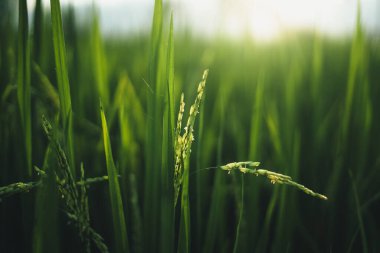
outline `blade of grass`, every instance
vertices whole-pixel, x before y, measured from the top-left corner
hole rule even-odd
[[[32,138],[31,109],[31,79],[30,48],[28,19],[27,0],[19,0],[19,25],[18,29],[17,68],[17,95],[21,119],[22,137],[24,146],[25,158],[26,164],[24,161],[22,166],[25,166],[26,170],[21,172],[21,177],[30,176],[32,175]],[[32,224],[32,219],[27,211],[27,207],[32,204],[32,200],[22,196],[21,201],[22,216],[21,219],[23,224],[21,236],[24,236],[25,244],[27,245],[31,243],[30,237],[26,236],[32,231],[31,222]]]
[[[349,128],[352,116],[354,96],[355,94],[355,88],[357,85],[358,80],[357,79],[359,74],[358,72],[359,68],[362,63],[363,45],[363,31],[361,25],[361,18],[360,1],[357,2],[356,28],[352,44],[351,46],[350,59],[347,84],[341,123],[337,142],[336,155],[337,159],[335,160],[334,169],[329,181],[328,188],[328,193],[332,198],[336,198],[337,187],[339,184],[343,167],[344,157],[347,151],[347,144],[349,136]]]
[[[261,231],[259,239],[256,247],[255,252],[268,252],[269,250],[268,246],[268,242],[270,238],[270,228],[273,216],[274,211],[276,206],[279,194],[279,189],[277,185],[274,190],[270,201],[265,214],[264,222],[263,227]]]
[[[32,138],[31,115],[31,101],[30,84],[31,80],[30,73],[30,50],[28,30],[28,21],[27,0],[19,0],[19,19],[18,42],[18,65],[17,78],[18,86],[17,93],[22,125],[25,149],[26,158],[27,164],[27,171],[26,175],[31,176],[32,170]]]
[[[121,181],[121,190],[125,193],[131,193],[129,194],[124,194],[123,199],[124,203],[128,203],[132,206],[126,208],[126,212],[130,215],[125,217],[132,222],[129,230],[131,235],[130,247],[132,252],[141,252],[143,243],[141,214],[139,204],[139,191],[138,193],[136,178],[141,174],[139,158],[141,155],[139,148],[139,143],[143,138],[141,133],[144,132],[145,126],[143,116],[143,111],[139,99],[127,73],[123,72],[120,76],[118,86],[115,92],[113,105],[110,111],[110,125],[112,125],[112,118],[117,118],[113,116],[118,110],[118,117],[120,132],[119,162],[120,168],[120,174],[125,179]]]
[[[161,252],[173,252],[174,248],[174,193],[172,185],[173,185],[174,159],[174,143],[173,139],[174,135],[174,63],[173,25],[173,14],[171,14],[169,35],[167,53],[167,92],[165,98],[163,125],[162,155],[161,178],[161,185],[162,189],[161,200],[161,220],[160,229],[161,227],[160,238]]]
[[[99,15],[97,10],[95,6],[93,6],[92,38],[93,48],[92,53],[93,51],[94,62],[93,60],[94,67],[94,71],[96,84],[98,89],[98,93],[101,98],[105,108],[108,108],[109,102],[109,92],[107,72],[107,65],[106,56],[103,45],[102,41],[100,28],[99,23]]]
[[[315,30],[314,33],[313,44],[312,65],[311,73],[312,75],[311,89],[310,90],[312,98],[315,102],[316,104],[318,99],[320,88],[320,83],[322,74],[323,62],[323,50],[322,37],[319,31]],[[316,107],[316,111],[315,113],[317,118],[319,116],[318,107]]]
[[[130,183],[131,199],[130,201],[131,205],[131,214],[133,221],[131,232],[132,236],[131,249],[132,252],[138,253],[142,252],[143,239],[142,234],[142,227],[141,214],[139,205],[138,200],[138,196],[136,178],[135,174],[131,173],[129,183]]]
[[[288,242],[292,241],[292,236],[294,232],[294,225],[298,217],[297,212],[297,207],[295,199],[295,192],[282,189],[281,196],[279,202],[279,210],[277,218],[276,236],[273,245],[274,251],[280,251],[283,247],[283,241]],[[296,181],[298,177],[299,162],[300,150],[300,135],[298,130],[296,128],[294,135],[293,147],[289,147],[293,154],[293,158],[289,157],[290,161],[289,162],[291,175]]]
[[[208,220],[206,228],[205,235],[204,243],[202,252],[214,252],[215,243],[217,239],[218,232],[217,231],[221,224],[221,220],[223,201],[224,190],[223,183],[224,182],[221,171],[215,171],[214,182],[212,189],[210,208],[208,215]],[[219,100],[217,101],[218,105],[217,107],[220,112],[220,116],[216,119],[219,123],[219,128],[217,140],[217,164],[220,165],[222,164],[222,149],[224,141],[225,117],[224,119],[225,114],[224,107],[226,99],[226,92],[221,89],[218,95]]]
[[[354,196],[355,204],[356,209],[357,213],[358,220],[360,232],[362,243],[362,251],[363,253],[367,253],[368,251],[367,238],[364,226],[361,208],[360,207],[360,203],[357,188],[355,181],[353,177],[352,172],[353,171],[349,170],[349,175],[351,179]]]
[[[111,146],[107,124],[106,119],[102,105],[100,105],[100,111],[102,124],[104,145],[108,177],[109,177],[109,190],[111,202],[112,213],[114,232],[115,241],[116,245],[116,252],[121,253],[129,252],[128,240],[125,219],[121,193],[117,174],[118,175],[113,159]]]
[[[263,252],[268,251],[268,242],[270,238],[270,228],[274,213],[275,208],[278,204],[278,200],[281,193],[279,188],[275,187],[274,191],[273,191],[271,199],[269,203],[266,211],[264,223],[263,228],[260,233],[260,237],[256,249],[257,252]],[[273,104],[266,118],[266,121],[270,136],[276,153],[276,157],[281,161],[283,161],[283,151],[282,144],[279,131],[278,122],[278,113],[276,108]]]
[[[58,194],[56,182],[52,165],[57,163],[53,153],[50,144],[46,150],[43,167],[46,172],[47,177],[44,180],[44,184],[38,189],[35,204],[35,222],[33,234],[33,253],[56,252],[60,252],[59,239],[58,207]]]
[[[130,79],[128,74],[125,72],[121,72],[118,85],[114,95],[112,108],[109,112],[110,116],[108,121],[110,126],[115,119],[116,112],[119,112],[119,118],[121,131],[122,139],[124,134],[126,137],[121,143],[130,145],[131,143],[135,146],[135,142],[143,141],[145,138],[146,129],[144,116],[145,116],[141,102],[133,84]],[[133,155],[134,156],[128,159],[137,160],[137,155]],[[136,161],[134,161],[132,167],[135,168]],[[136,149],[136,147],[130,147],[128,149]],[[124,131],[124,127],[128,127],[126,131]],[[128,97],[128,99],[124,98]],[[124,148],[128,148],[127,146]]]
[[[169,99],[168,99],[170,123],[171,138],[173,139],[174,134],[175,120],[174,93],[174,44],[173,25],[174,27],[173,18],[173,13],[171,13],[170,22],[168,43],[167,56],[167,62],[168,68],[167,73],[168,95]],[[174,144],[174,142],[172,139],[172,143]]]
[[[36,0],[36,2],[34,14],[33,26],[34,30],[33,37],[34,38],[33,45],[33,53],[35,61],[39,64],[41,64],[43,51],[44,39],[43,26],[44,28],[44,15],[43,11],[42,0]]]
[[[146,150],[146,165],[144,181],[144,226],[145,252],[154,252],[159,246],[158,237],[159,239],[160,214],[161,210],[160,206],[161,194],[160,190],[162,158],[162,135],[163,101],[166,91],[162,80],[166,73],[163,70],[164,66],[162,54],[163,49],[162,36],[162,27],[163,19],[162,0],[155,0],[154,11],[152,26],[149,67],[149,79],[152,90],[147,90],[147,127]]]
[[[241,174],[241,198],[240,213],[238,223],[236,230],[236,235],[234,244],[233,253],[239,252],[236,250],[238,250],[239,242],[240,228],[243,216],[244,208],[244,176],[245,175]]]
[[[363,66],[366,66],[365,53],[364,32],[362,26],[360,1],[357,1],[356,25],[351,44],[348,69],[346,86],[344,87],[345,95],[341,110],[340,125],[338,130],[335,151],[335,158],[332,171],[327,186],[327,193],[333,200],[339,197],[342,191],[342,187],[339,187],[344,181],[343,171],[346,166],[352,166],[358,168],[364,168],[365,164],[362,163],[366,155],[366,151],[362,152],[366,149],[365,144],[368,137],[368,128],[365,122],[361,122],[362,125],[357,126],[357,121],[363,120],[363,118],[357,118],[357,113],[361,114],[365,121],[366,110],[365,106],[360,106],[360,95],[362,91],[366,86],[365,74],[363,72]],[[335,227],[341,227],[337,218],[339,210],[335,209],[330,212],[328,223],[330,227],[328,231],[330,237],[339,237],[344,236],[336,232]],[[352,138],[353,130],[356,127],[360,128],[359,143],[355,144]],[[348,221],[342,224],[345,225],[350,223]],[[361,148],[357,151],[359,144]],[[365,175],[368,173],[364,171]],[[356,146],[354,148],[352,144]],[[340,240],[338,238],[334,240]]]
[[[261,154],[261,149],[260,148],[262,144],[261,138],[263,119],[262,111],[264,95],[265,77],[265,73],[261,71],[257,79],[257,85],[255,90],[252,116],[251,120],[251,124],[249,146],[249,160],[254,161],[259,161]],[[247,200],[246,205],[246,213],[250,215],[245,216],[247,223],[247,231],[246,238],[250,238],[247,242],[250,244],[245,247],[252,247],[252,243],[257,241],[257,236],[261,227],[257,226],[259,220],[259,212],[257,208],[259,204],[259,196],[260,182],[252,178],[247,178],[247,187],[246,196]]]
[[[296,94],[298,93],[302,78],[303,71],[301,61],[302,57],[297,57],[296,59],[292,59],[289,73],[287,74],[285,96],[285,102],[284,106],[285,112],[280,115],[277,113],[274,114],[279,116],[279,120],[275,120],[279,134],[278,142],[282,143],[282,149],[280,154],[278,154],[278,164],[284,169],[284,173],[289,175],[296,180],[297,180],[299,172],[299,153],[300,137],[297,123],[298,121],[298,107],[297,109],[298,101]],[[282,251],[284,241],[289,242],[293,234],[294,228],[294,221],[297,217],[297,211],[294,192],[284,188],[280,190],[280,195],[276,223],[275,236],[273,244],[273,251]],[[274,133],[272,138],[276,138]],[[289,131],[288,129],[293,129],[293,131]],[[284,119],[280,117],[284,115]]]
[[[59,0],[50,0],[51,10],[52,31],[53,35],[53,42],[55,61],[57,80],[58,86],[58,90],[60,101],[60,117],[62,121],[63,129],[65,129],[66,143],[67,148],[68,152],[70,167],[72,169],[72,173],[75,177],[75,166],[73,140],[72,113],[71,98],[70,91],[70,87],[67,68],[66,61],[66,52],[65,45],[62,22],[60,2]]]
[[[36,76],[36,81],[37,83],[36,88],[38,89],[38,93],[45,102],[45,103],[49,105],[49,107],[54,115],[58,115],[60,106],[59,101],[59,97],[57,92],[55,88],[51,83],[47,76],[43,73],[40,67],[40,66],[33,62],[32,67],[33,71]]]

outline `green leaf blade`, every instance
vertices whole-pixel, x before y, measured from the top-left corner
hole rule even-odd
[[[18,42],[18,63],[17,82],[18,86],[17,90],[17,94],[20,112],[21,120],[22,127],[24,136],[27,165],[27,175],[31,177],[32,169],[32,143],[31,110],[31,96],[30,87],[31,83],[30,64],[30,51],[28,29],[28,16],[27,5],[26,0],[19,0],[19,19]]]
[[[101,115],[102,129],[104,145],[106,162],[107,172],[109,180],[109,189],[111,204],[113,221],[114,233],[116,244],[116,252],[122,253],[129,252],[128,240],[125,219],[121,193],[116,169],[113,158],[109,134],[105,115],[101,104],[100,111]]]

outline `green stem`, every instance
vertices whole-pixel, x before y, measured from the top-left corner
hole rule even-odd
[[[235,242],[234,246],[233,253],[236,253],[237,251],[238,246],[239,242],[240,228],[243,215],[244,209],[244,176],[245,175],[241,174],[241,200],[240,213],[237,227],[236,234]]]

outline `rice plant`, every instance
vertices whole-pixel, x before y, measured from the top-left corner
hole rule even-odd
[[[258,42],[248,34],[238,39],[223,34],[225,24],[217,35],[200,35],[182,25],[182,15],[174,3],[160,0],[152,1],[152,18],[149,32],[121,34],[117,23],[112,37],[103,26],[105,10],[94,3],[83,12],[82,7],[61,5],[60,0],[51,0],[48,9],[43,1],[37,0],[34,9],[28,0],[2,0],[0,7],[0,252],[137,252],[379,252],[379,165],[379,108],[380,52],[377,33],[370,34],[365,28],[360,0],[357,9],[355,29],[345,37],[330,36],[316,29],[289,33],[270,42]]]

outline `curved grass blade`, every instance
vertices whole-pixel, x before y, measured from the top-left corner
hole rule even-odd
[[[125,219],[121,193],[118,179],[117,172],[113,159],[111,146],[107,124],[106,119],[103,108],[101,103],[100,108],[101,119],[103,132],[103,137],[105,153],[106,160],[107,170],[109,181],[109,189],[112,211],[114,234],[116,245],[116,252],[121,253],[129,252],[128,240]]]

